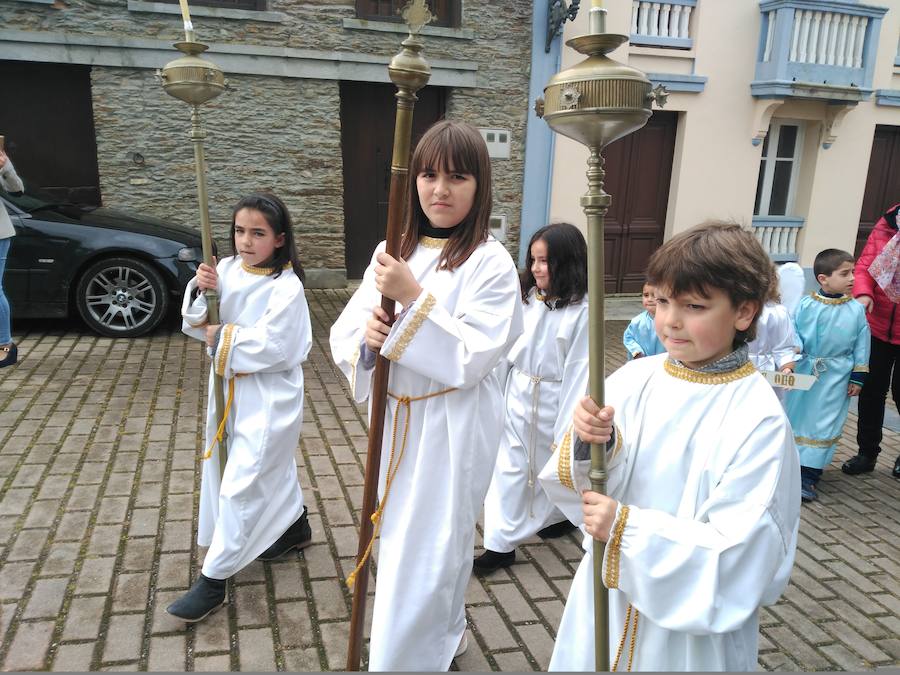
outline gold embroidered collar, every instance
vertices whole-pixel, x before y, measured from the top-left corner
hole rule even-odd
[[[837,305],[846,303],[853,299],[851,296],[846,295],[836,298],[825,297],[816,292],[810,293],[812,299],[823,304],[830,305]]]
[[[667,373],[674,377],[694,383],[705,384],[723,384],[736,381],[754,373],[757,371],[753,363],[749,361],[734,370],[714,373],[710,373],[693,370],[684,366],[678,365],[667,359],[664,363],[664,367]]]
[[[442,249],[448,241],[448,239],[425,236],[420,236],[418,240],[418,244],[426,248],[437,249]]]
[[[242,262],[241,266],[243,270],[251,274],[263,276],[271,274],[275,267],[265,267],[255,266]],[[285,263],[282,267],[283,270],[292,269],[292,263]]]

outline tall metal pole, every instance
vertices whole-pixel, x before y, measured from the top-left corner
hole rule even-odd
[[[198,200],[200,205],[201,238],[204,263],[209,266],[214,267],[213,245],[209,215],[206,179],[206,167],[203,143],[206,137],[206,133],[202,126],[199,105],[192,105],[190,137],[194,148]],[[213,382],[217,429],[221,426],[222,418],[225,407],[223,377],[214,373]],[[208,323],[213,325],[220,324],[219,309],[219,300],[217,289],[208,289],[204,293],[206,299]],[[218,454],[220,481],[223,476],[227,459],[227,430],[223,428],[221,437],[218,442]]]
[[[391,80],[397,87],[397,104],[392,159],[386,239],[386,252],[394,258],[400,258],[403,219],[408,187],[408,170],[414,105],[417,99],[416,92],[424,86],[430,77],[430,66],[421,54],[424,44],[418,33],[433,18],[424,0],[412,0],[403,11],[402,15],[409,27],[409,35],[402,43],[402,50],[392,60],[388,68]],[[361,566],[354,585],[346,671],[359,671],[369,575],[367,557],[375,528],[371,519],[376,507],[390,362],[378,353],[376,358],[370,402],[371,406],[364,489],[357,558],[357,567]],[[392,322],[395,308],[394,300],[382,296],[381,306]]]
[[[194,40],[194,33],[186,0],[180,0],[186,40],[173,45],[185,55],[177,58],[156,73],[166,93],[191,105],[191,122],[190,139],[193,145],[204,264],[213,266],[213,246],[208,206],[206,179],[206,168],[203,145],[206,135],[200,116],[200,106],[221,94],[227,86],[222,72],[216,65],[198,56],[208,47]],[[221,425],[224,408],[224,389],[222,377],[214,374],[214,396],[216,415],[216,429]],[[214,288],[204,292],[207,303],[208,323],[219,324],[218,295]],[[218,445],[220,479],[224,472],[227,458],[227,436],[224,431]]]
[[[544,90],[544,97],[536,101],[535,110],[553,130],[586,145],[590,152],[587,171],[588,191],[580,200],[587,219],[588,250],[589,342],[589,390],[591,398],[602,408],[605,398],[604,294],[605,290],[604,247],[604,222],[612,197],[603,190],[604,162],[601,152],[606,145],[642,127],[650,117],[652,101],[664,104],[665,94],[661,87],[651,90],[651,81],[640,71],[610,59],[605,55],[628,41],[627,36],[605,33],[606,13],[601,0],[592,0],[589,18],[589,33],[570,40],[565,44],[588,56],[584,61],[554,76]],[[608,672],[610,665],[608,592],[603,582],[603,562],[606,544],[595,539],[593,543],[595,653],[595,670]],[[589,475],[593,492],[605,494],[607,482],[606,447],[591,443],[591,467]]]

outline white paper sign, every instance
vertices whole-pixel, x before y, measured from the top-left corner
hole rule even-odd
[[[790,373],[786,373],[764,370],[759,371],[771,385],[787,389],[809,390],[817,380],[814,376],[805,374]]]

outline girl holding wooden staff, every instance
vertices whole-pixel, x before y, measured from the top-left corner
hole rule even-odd
[[[471,573],[474,530],[496,457],[504,412],[501,387],[493,368],[524,330],[516,268],[506,249],[488,233],[492,199],[490,158],[484,141],[475,127],[444,120],[428,129],[413,152],[400,259],[384,253],[384,242],[377,247],[360,286],[330,331],[333,359],[348,378],[355,401],[369,398],[376,352],[392,362],[383,437],[383,456],[379,486],[379,506],[372,518],[381,537],[370,646],[369,670],[447,671],[453,658],[465,651],[465,590]],[[380,305],[381,294],[396,301],[400,311],[393,324]],[[366,566],[363,559],[349,581]]]

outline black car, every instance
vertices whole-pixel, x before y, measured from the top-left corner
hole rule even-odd
[[[185,287],[202,260],[201,239],[197,231],[147,216],[101,207],[55,202],[51,197],[26,183],[26,192],[15,195],[0,190],[0,204],[8,211],[16,232],[11,244],[3,282],[13,318],[49,318],[70,316],[75,309],[89,327],[100,334],[113,337],[135,337],[149,332],[164,318],[172,302],[180,302]]]

